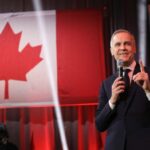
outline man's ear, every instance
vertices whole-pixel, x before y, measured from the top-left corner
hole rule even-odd
[[[136,46],[134,46],[134,54],[136,54]]]

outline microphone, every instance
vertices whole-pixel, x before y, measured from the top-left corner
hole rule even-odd
[[[124,81],[125,83],[125,91],[122,93],[120,93],[120,97],[125,97],[126,95],[127,90],[127,86],[125,80],[123,66],[124,66],[124,62],[121,60],[117,60],[117,64],[118,74],[119,77],[122,77],[121,81]]]
[[[117,62],[118,74],[119,77],[123,77],[124,76],[123,73],[123,68],[124,62],[122,60],[118,60]]]

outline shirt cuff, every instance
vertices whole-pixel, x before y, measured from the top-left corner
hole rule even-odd
[[[146,91],[145,92],[148,99],[149,102],[150,100],[150,92]]]
[[[115,104],[112,104],[109,99],[109,106],[110,106],[110,108],[113,110],[115,108]],[[149,100],[150,101],[150,99]],[[149,93],[150,94],[150,93]],[[150,96],[150,95],[149,96]],[[150,98],[150,97],[149,98]]]

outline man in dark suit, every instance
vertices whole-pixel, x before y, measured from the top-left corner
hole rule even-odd
[[[99,104],[96,113],[96,121],[95,119],[97,129],[101,132],[107,130],[106,142],[105,146],[105,150],[150,150],[150,79],[149,81],[150,73],[150,69],[144,67],[142,61],[138,62],[135,61],[134,56],[136,52],[135,39],[133,35],[128,31],[123,29],[119,29],[113,33],[110,44],[111,48],[111,53],[112,55],[118,63],[118,68],[120,72],[118,77],[118,73],[111,76],[104,80],[101,86],[100,94],[99,99]],[[124,75],[125,70],[129,70],[126,76],[130,78],[127,85],[126,78]]]

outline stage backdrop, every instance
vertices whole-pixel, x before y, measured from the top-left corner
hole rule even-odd
[[[62,150],[58,129],[57,120],[55,116],[53,104],[51,82],[49,79],[48,69],[50,69],[54,78],[55,90],[57,91],[61,106],[64,126],[68,145],[70,150],[99,150],[102,146],[100,135],[95,128],[95,124],[94,119],[97,102],[98,93],[101,82],[105,77],[105,68],[110,66],[105,66],[103,42],[103,18],[100,10],[70,10],[66,11],[53,11],[31,12],[0,14],[0,108],[0,120],[6,124],[10,136],[10,140],[18,146],[22,150]],[[38,16],[42,17],[42,21],[45,23],[44,30],[46,30],[46,38],[48,42],[43,42],[41,31],[38,24]],[[46,58],[48,57],[51,65],[47,66]],[[45,47],[48,47],[48,55],[45,55]]]

